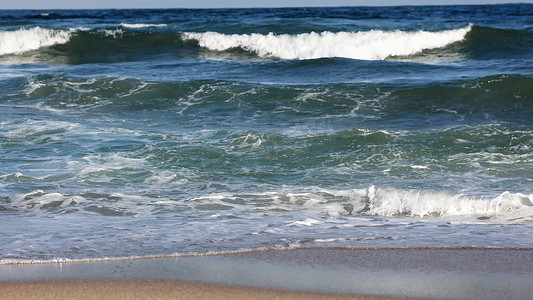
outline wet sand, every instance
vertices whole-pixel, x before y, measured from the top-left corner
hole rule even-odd
[[[2,299],[132,299],[266,299],[292,299],[297,300],[312,299],[359,299],[363,300],[382,299],[390,299],[382,297],[362,296],[311,293],[244,287],[226,286],[180,281],[139,281],[135,280],[123,281],[108,280],[110,281],[78,280],[76,281],[59,281],[12,283],[0,283],[0,289],[2,293]]]
[[[170,298],[193,299],[245,299],[346,299],[407,298],[450,299],[530,299],[533,294],[533,251],[528,249],[517,250],[512,249],[357,249],[330,248],[319,249],[274,250],[202,256],[166,257],[145,259],[37,264],[13,264],[0,266],[0,289],[4,299],[81,299]]]

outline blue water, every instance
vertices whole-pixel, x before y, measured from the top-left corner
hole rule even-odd
[[[114,10],[0,11],[0,261],[91,259],[230,251],[283,247],[532,247],[533,187],[533,4],[516,5],[183,10]]]

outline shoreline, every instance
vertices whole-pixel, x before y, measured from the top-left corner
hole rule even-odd
[[[290,250],[278,249],[233,253],[172,257],[82,262],[34,264],[12,264],[0,266],[0,286],[2,290],[9,289],[17,296],[27,299],[23,294],[31,290],[38,294],[43,289],[65,294],[70,290],[85,287],[109,289],[114,296],[125,295],[122,289],[130,290],[133,297],[141,295],[145,289],[170,296],[178,290],[193,292],[210,291],[197,299],[209,298],[223,291],[230,292],[237,298],[247,293],[256,298],[273,293],[289,293],[286,299],[293,298],[297,295],[316,295],[321,298],[336,299],[331,297],[375,297],[370,299],[388,298],[467,299],[526,299],[533,294],[533,249],[456,248],[297,248]]]
[[[515,248],[509,247],[423,247],[296,247],[290,247],[284,248],[277,247],[275,248],[267,248],[247,250],[226,251],[199,253],[182,253],[140,256],[120,257],[86,258],[61,258],[49,260],[20,260],[16,259],[10,260],[8,259],[0,260],[0,267],[6,265],[29,265],[52,264],[84,263],[103,262],[126,261],[173,258],[192,257],[204,257],[215,256],[238,255],[267,252],[275,252],[280,251],[282,252],[316,250],[331,250],[354,251],[424,251],[428,250],[451,251],[467,251],[472,250],[495,251],[533,251],[533,248],[529,248],[519,247]]]

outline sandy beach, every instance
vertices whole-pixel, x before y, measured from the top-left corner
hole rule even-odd
[[[360,299],[364,300],[379,299],[395,299],[384,297],[311,293],[244,287],[226,286],[179,281],[118,281],[78,280],[76,281],[55,281],[41,282],[7,283],[0,284],[3,299],[297,299]]]
[[[272,250],[215,255],[81,262],[34,264],[12,264],[0,266],[0,286],[4,299],[169,299],[225,299],[229,298],[244,299],[370,299],[413,298],[440,299],[529,299],[533,293],[533,251],[525,249],[426,249],[422,248],[406,249],[355,249],[332,248],[320,249]]]

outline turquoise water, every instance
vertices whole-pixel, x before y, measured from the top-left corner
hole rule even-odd
[[[0,11],[0,258],[3,262],[34,260],[83,259],[229,251],[279,247],[533,247],[529,234],[533,218],[533,22],[533,5],[417,7],[187,10]]]

